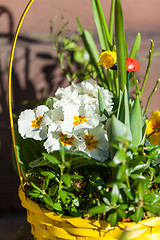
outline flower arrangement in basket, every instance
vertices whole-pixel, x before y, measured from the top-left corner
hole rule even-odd
[[[50,97],[42,104],[37,106],[33,109],[27,109],[19,114],[17,123],[13,126],[12,113],[10,108],[12,134],[17,162],[21,183],[19,194],[23,205],[28,211],[28,220],[32,226],[32,232],[36,239],[85,239],[89,240],[96,239],[160,239],[160,195],[159,191],[160,171],[160,110],[153,111],[149,121],[146,116],[150,99],[158,85],[159,79],[148,99],[145,109],[141,104],[141,100],[150,66],[153,50],[153,43],[152,39],[148,65],[141,88],[139,86],[138,81],[135,77],[134,72],[140,70],[140,63],[135,59],[139,49],[141,40],[140,33],[136,38],[130,53],[128,53],[123,23],[123,18],[120,0],[111,0],[110,27],[108,29],[99,0],[91,0],[93,12],[102,51],[100,55],[89,31],[83,29],[78,18],[77,20],[81,37],[86,51],[89,57],[89,66],[86,70],[88,75],[93,77],[79,82],[72,81],[69,87],[57,89],[54,97]],[[131,97],[128,89],[132,77],[135,89],[135,95]],[[113,22],[115,18],[115,39],[113,35]]]

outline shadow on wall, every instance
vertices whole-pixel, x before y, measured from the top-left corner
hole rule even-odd
[[[51,45],[46,43],[19,35],[18,42],[14,58],[12,80],[13,110],[17,114],[25,108],[34,107],[30,104],[24,106],[22,103],[27,100],[31,102],[32,100],[40,102],[48,96],[53,95],[58,86],[64,86],[66,81],[64,75],[59,68],[58,64],[58,60],[53,51]],[[0,187],[1,191],[0,204],[0,212],[19,210],[20,206],[17,194],[19,179],[14,170],[12,162],[12,146],[11,135],[9,125],[8,102],[8,70],[11,46],[13,38],[13,20],[11,12],[6,8],[0,5],[0,19],[7,16],[8,24],[8,29],[0,33],[0,158],[1,162]]]

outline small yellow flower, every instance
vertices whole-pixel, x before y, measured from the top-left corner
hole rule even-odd
[[[156,145],[160,145],[160,111],[156,110],[151,112],[153,113],[152,114],[150,120],[146,120],[147,126],[146,135],[151,143],[151,144]]]
[[[103,52],[99,55],[100,61],[99,60],[98,65],[105,65],[103,66],[107,69],[111,67],[115,64],[117,60],[117,56],[115,51],[105,51]]]

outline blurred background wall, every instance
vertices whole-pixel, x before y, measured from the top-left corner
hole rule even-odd
[[[40,100],[43,93],[46,96],[53,95],[58,86],[67,86],[67,81],[60,69],[57,57],[51,45],[49,32],[50,26],[50,22],[56,14],[59,20],[63,14],[66,21],[70,21],[67,28],[74,32],[77,28],[76,17],[78,16],[84,28],[90,29],[97,40],[96,31],[93,18],[90,0],[35,0],[22,26],[19,37],[14,58],[13,73],[13,80],[14,112],[17,113],[21,110],[27,107],[22,105],[22,101],[31,99]],[[11,155],[11,136],[9,126],[8,105],[7,101],[8,73],[8,67],[12,40],[18,22],[23,10],[29,0],[0,0],[0,213],[22,211],[17,194],[19,179],[14,170]],[[160,4],[159,0],[138,0],[130,1],[122,0],[125,27],[126,31],[126,37],[129,49],[133,43],[138,31],[142,36],[142,43],[138,58],[141,63],[141,69],[137,76],[141,81],[144,75],[150,44],[149,39],[153,39],[155,46],[155,50],[150,73],[149,72],[148,81],[143,98],[143,103],[146,104],[147,96],[151,91],[155,83],[160,76]],[[151,109],[160,109],[160,85],[149,106],[149,115]],[[110,0],[101,0],[107,21],[109,18]],[[58,25],[58,21],[55,23]]]

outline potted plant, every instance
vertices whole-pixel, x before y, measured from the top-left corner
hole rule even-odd
[[[151,47],[149,55],[149,62],[141,89],[133,73],[140,69],[140,63],[135,59],[140,45],[140,33],[136,39],[129,55],[127,51],[123,21],[123,17],[120,0],[112,1],[110,19],[110,29],[108,29],[99,0],[91,0],[92,6],[101,46],[102,54],[99,53],[90,33],[82,28],[79,19],[77,19],[80,33],[86,50],[89,56],[90,66],[88,74],[94,73],[94,79],[88,79],[78,83],[72,82],[69,87],[58,89],[54,97],[50,97],[42,104],[32,109],[27,109],[19,114],[17,122],[13,124],[11,100],[11,78],[13,55],[18,33],[24,17],[33,1],[27,5],[16,32],[12,50],[9,74],[9,103],[12,134],[16,160],[21,183],[19,193],[22,204],[27,210],[27,220],[31,223],[33,236],[38,240],[45,239],[121,239],[159,239],[160,233],[159,229],[160,221],[159,215],[160,209],[159,179],[160,151],[160,111],[153,111],[150,121],[145,119],[150,99],[158,84],[158,80],[149,98],[145,108],[141,105],[141,99],[144,89],[153,53],[153,41],[151,41]],[[135,89],[135,97],[130,97],[129,86],[129,77],[133,77]],[[113,36],[113,20],[115,16],[115,40]]]

